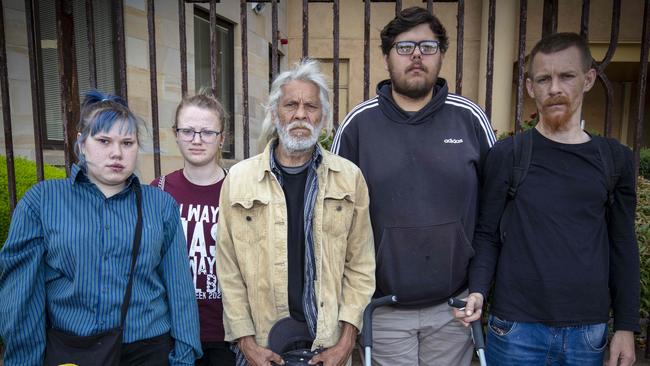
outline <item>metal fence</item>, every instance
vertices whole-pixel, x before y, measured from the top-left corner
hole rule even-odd
[[[79,117],[79,91],[74,38],[72,0],[56,0],[58,64],[60,72],[60,91],[64,132],[64,150],[65,166],[68,171],[74,158],[73,147],[76,136],[75,126]],[[43,180],[43,153],[42,130],[44,122],[44,106],[38,102],[43,100],[39,65],[41,54],[37,43],[39,39],[38,0],[25,0],[25,5],[30,71],[36,165],[38,179]],[[151,103],[151,120],[154,154],[154,174],[158,177],[161,173],[156,56],[155,0],[146,0],[149,59]],[[217,84],[216,0],[178,0],[181,78],[181,89],[184,97],[188,91],[185,3],[209,3],[211,58],[211,85],[214,90]],[[15,208],[16,201],[10,107],[4,31],[0,37],[0,90],[2,94],[3,117],[11,209]],[[302,55],[309,56],[309,3],[332,3],[333,33],[332,51],[333,67],[333,115],[338,117],[339,105],[339,0],[302,0],[303,30]],[[637,113],[635,121],[634,159],[638,171],[646,90],[649,37],[650,0],[645,0],[644,14],[638,18],[643,21],[643,29],[637,97]],[[598,77],[606,92],[604,135],[610,136],[612,121],[613,86],[604,72],[617,47],[621,12],[621,0],[613,0],[612,5],[611,35],[608,50],[603,60],[594,61]],[[525,37],[527,26],[527,0],[520,0],[518,54],[516,86],[515,131],[521,130],[523,104],[525,52]],[[111,1],[115,18],[115,41],[118,75],[118,94],[127,99],[127,86],[124,20],[124,0]],[[241,31],[242,110],[243,152],[245,158],[250,156],[250,147],[248,69],[248,49],[247,32]],[[496,0],[489,0],[485,109],[489,118],[492,112],[495,21],[500,16],[496,12]],[[373,2],[394,2],[396,14],[402,9],[402,1],[364,0],[364,48],[363,95],[365,100],[369,97],[370,37],[370,21]],[[435,2],[457,2],[457,12],[456,93],[462,94],[463,80],[463,53],[465,0],[451,1],[447,0]],[[85,0],[87,29],[89,70],[89,85],[96,87],[95,45],[92,0]],[[260,2],[270,3],[272,10],[272,34],[278,34],[278,0],[240,0],[240,26],[242,30],[247,30],[247,3]],[[557,30],[558,0],[544,0],[542,36]],[[585,39],[589,38],[589,20],[590,0],[583,0],[580,33]],[[279,67],[277,37],[272,37],[272,77],[277,74]],[[426,8],[435,13],[434,0],[426,0]],[[0,24],[4,30],[4,14],[0,13]],[[333,126],[339,126],[336,119]]]

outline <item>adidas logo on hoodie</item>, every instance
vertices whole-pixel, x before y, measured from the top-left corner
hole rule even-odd
[[[458,139],[448,138],[443,140],[443,142],[446,144],[459,144],[463,143],[463,139]]]

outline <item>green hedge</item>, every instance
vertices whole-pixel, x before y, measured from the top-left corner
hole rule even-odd
[[[650,317],[650,181],[642,177],[638,178],[637,195],[638,199],[637,206],[636,231],[640,254],[641,284],[641,317]]]
[[[642,148],[640,152],[640,154],[639,175],[644,177],[646,179],[650,179],[650,148]]]
[[[6,157],[0,155],[0,248],[6,239],[10,222],[10,212],[7,174]],[[37,182],[36,171],[36,166],[35,162],[21,158],[14,158],[16,182],[16,192],[19,199],[31,186]],[[48,165],[44,165],[44,174],[46,179],[59,178],[64,178],[66,175],[64,169],[59,168]]]

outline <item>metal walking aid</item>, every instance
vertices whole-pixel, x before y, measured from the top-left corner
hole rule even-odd
[[[374,299],[368,304],[364,311],[363,320],[362,341],[364,349],[364,366],[371,366],[372,336],[372,314],[376,308],[388,305],[396,304],[398,300],[396,296],[390,295],[375,299]]]
[[[482,326],[480,318],[471,323],[471,332],[472,338],[481,366],[487,366],[485,355],[485,342],[483,334]],[[463,310],[466,306],[466,301],[461,300],[456,298],[450,298],[448,301],[449,306]]]

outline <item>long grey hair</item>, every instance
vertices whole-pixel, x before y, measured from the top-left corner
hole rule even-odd
[[[278,118],[278,104],[283,95],[282,87],[290,82],[298,80],[299,81],[311,82],[319,88],[319,94],[322,111],[322,123],[325,131],[329,131],[332,118],[327,83],[323,74],[321,73],[318,61],[307,58],[295,64],[293,68],[287,71],[280,73],[273,82],[271,88],[269,95],[268,102],[264,107],[266,112],[258,142],[258,151],[261,152],[269,141],[277,136],[275,124],[275,119]]]

